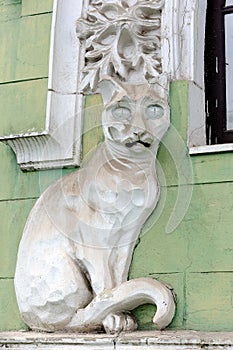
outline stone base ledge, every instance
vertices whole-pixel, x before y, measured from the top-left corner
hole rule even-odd
[[[126,333],[117,335],[95,334],[56,333],[42,333],[21,331],[13,332],[0,332],[0,349],[15,349],[60,350],[64,349],[69,350],[87,350],[91,349],[96,350],[140,350],[177,350],[181,349],[188,350],[195,349],[228,350],[233,349],[233,332],[205,332],[187,331],[140,331],[132,333]]]

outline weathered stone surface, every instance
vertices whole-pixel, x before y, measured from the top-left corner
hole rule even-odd
[[[136,332],[129,334],[121,334],[118,336],[112,336],[100,334],[90,334],[86,335],[74,334],[48,334],[29,332],[4,332],[0,333],[0,344],[4,350],[5,348],[16,349],[36,349],[40,350],[45,349],[54,349],[52,350],[64,349],[68,350],[81,349],[90,350],[88,349],[112,350],[116,349],[127,350],[140,349],[147,350],[199,350],[203,349],[220,350],[229,350],[233,349],[233,333],[210,332],[210,333],[190,331],[171,331],[167,332],[149,331],[144,331],[142,332]]]

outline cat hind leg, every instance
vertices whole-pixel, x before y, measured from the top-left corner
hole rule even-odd
[[[50,257],[51,264],[48,264],[47,269],[40,275],[32,272],[27,276],[28,284],[20,286],[16,282],[16,292],[21,314],[24,321],[32,330],[50,331],[50,332],[64,329],[78,309],[84,307],[89,304],[93,297],[86,278],[78,264],[66,255],[59,252],[56,257]],[[25,281],[25,277],[20,279]]]

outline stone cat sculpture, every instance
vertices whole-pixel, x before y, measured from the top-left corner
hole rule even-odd
[[[89,161],[79,170],[60,179],[43,193],[30,213],[19,248],[15,279],[15,286],[17,299],[22,318],[32,330],[53,331],[57,330],[83,332],[99,330],[103,327],[109,333],[134,330],[138,326],[129,311],[144,303],[154,303],[158,307],[153,321],[161,329],[166,327],[173,318],[175,306],[171,290],[160,282],[149,278],[143,278],[127,281],[128,273],[134,247],[142,226],[155,207],[159,197],[159,186],[156,175],[155,158],[160,141],[169,126],[168,106],[163,100],[163,89],[158,85],[120,86],[107,79],[100,83],[105,106],[103,114],[103,128],[106,141],[98,147]]]

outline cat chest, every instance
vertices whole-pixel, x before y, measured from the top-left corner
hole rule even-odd
[[[123,185],[113,189],[109,188],[105,188],[94,184],[91,187],[90,185],[88,203],[91,208],[95,208],[102,216],[112,218],[113,221],[115,217],[116,219],[121,221],[125,216],[131,213],[137,215],[148,209],[152,207],[156,200],[157,193],[155,185],[151,186],[150,185],[142,187],[133,187],[128,183],[124,183],[124,187]]]
[[[156,205],[158,194],[158,188],[155,183],[148,183],[147,186],[137,187],[130,183],[125,182],[120,186],[111,188],[108,184],[94,182],[90,182],[83,187],[82,192],[79,196],[68,196],[66,199],[66,231],[69,237],[73,237],[76,242],[85,242],[85,244],[92,246],[94,241],[96,246],[106,247],[110,245],[118,244],[128,238],[134,240],[141,226],[147,219]]]

